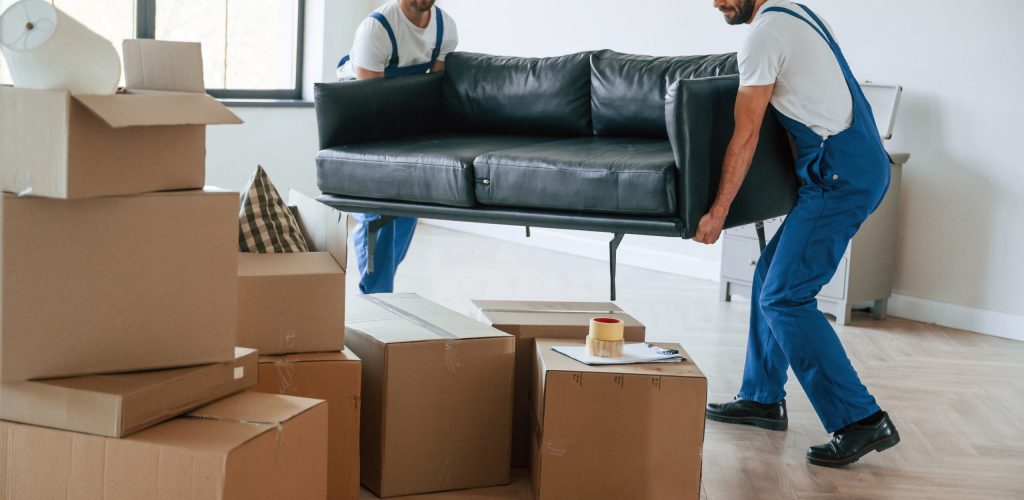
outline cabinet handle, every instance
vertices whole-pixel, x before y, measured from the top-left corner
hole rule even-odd
[[[751,266],[756,266],[757,262],[756,260],[751,260],[747,263]]]

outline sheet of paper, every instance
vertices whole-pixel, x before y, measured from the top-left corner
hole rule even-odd
[[[552,347],[553,350],[588,365],[610,365],[656,363],[670,363],[681,362],[683,359],[681,355],[667,353],[651,347],[644,343],[632,343],[624,345],[623,356],[614,358],[605,358],[588,355],[585,345],[561,346]]]

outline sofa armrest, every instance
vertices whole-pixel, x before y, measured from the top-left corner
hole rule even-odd
[[[685,223],[684,238],[691,238],[695,235],[700,218],[709,210],[717,194],[724,158],[735,127],[734,110],[739,83],[737,75],[677,81],[670,88],[666,97],[666,123],[679,174],[678,195],[680,202],[680,216]],[[796,203],[797,187],[794,164],[787,133],[778,120],[773,109],[769,107],[762,128],[751,168],[731,208],[726,221],[726,228],[739,226],[787,214]]]
[[[421,134],[442,131],[444,122],[443,115],[443,73],[374,80],[321,83],[315,85],[315,104],[321,150],[344,145],[392,139]]]

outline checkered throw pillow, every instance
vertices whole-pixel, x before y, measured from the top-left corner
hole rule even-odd
[[[248,187],[241,197],[239,245],[242,252],[257,253],[293,253],[308,252],[308,245],[291,210],[282,199],[263,168],[259,166],[251,180]]]

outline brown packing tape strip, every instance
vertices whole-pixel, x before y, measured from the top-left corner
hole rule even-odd
[[[298,390],[298,386],[295,380],[295,373],[293,363],[287,361],[280,357],[274,364],[278,372],[279,386],[280,394],[295,394]]]
[[[394,305],[386,302],[372,295],[363,295],[362,297],[382,308],[389,311],[402,318],[412,322],[441,337],[456,340],[461,339],[458,336],[444,329]],[[446,349],[446,360],[447,358],[447,347]]]

